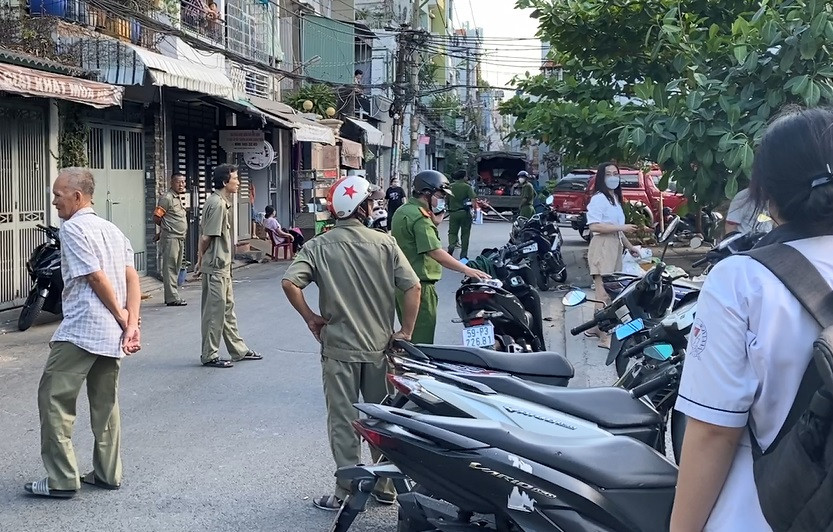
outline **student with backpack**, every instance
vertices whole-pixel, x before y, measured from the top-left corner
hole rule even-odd
[[[833,439],[829,436],[833,414],[833,396],[822,384],[833,386],[830,346],[833,318],[833,110],[789,108],[772,121],[755,155],[749,192],[759,210],[767,207],[777,226],[751,253],[727,258],[711,271],[699,297],[697,318],[691,332],[676,408],[688,416],[676,495],[670,528],[671,532],[710,531],[831,530],[833,523]]]

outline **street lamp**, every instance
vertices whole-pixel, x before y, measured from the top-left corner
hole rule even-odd
[[[332,107],[328,107],[326,110],[326,113],[329,118],[331,118],[336,114],[336,110]]]
[[[302,105],[303,109],[307,112],[309,112],[313,109],[314,105],[314,103],[310,100],[305,100]]]

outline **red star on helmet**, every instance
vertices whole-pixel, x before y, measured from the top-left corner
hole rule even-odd
[[[353,186],[348,186],[350,187],[345,187],[344,196],[348,196],[352,199],[356,192]]]

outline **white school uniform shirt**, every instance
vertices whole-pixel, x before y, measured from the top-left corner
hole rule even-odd
[[[709,274],[698,301],[697,317],[692,328],[676,406],[678,410],[697,420],[724,427],[740,427],[751,426],[762,449],[766,449],[774,440],[784,423],[812,355],[812,345],[820,333],[820,327],[789,291],[766,267],[747,256],[732,256],[719,263]],[[726,481],[704,530],[708,532],[754,532],[771,530],[763,516],[755,487],[749,433],[745,432],[738,447]],[[833,236],[825,236],[788,243],[808,258],[833,288]]]
[[[125,308],[127,299],[126,266],[133,266],[134,253],[129,241],[114,224],[96,215],[92,208],[83,208],[60,226],[61,254],[61,268],[64,285],[62,296],[63,320],[53,336],[52,341],[67,341],[95,355],[120,358],[124,356],[121,347],[122,329],[111,313],[94,292],[85,276],[102,270],[111,284],[120,308]]]
[[[612,205],[605,195],[599,192],[593,195],[587,207],[587,224],[600,223],[616,225],[625,225],[625,214],[623,208],[615,197]]]

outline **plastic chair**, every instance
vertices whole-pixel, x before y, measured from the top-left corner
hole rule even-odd
[[[284,260],[291,260],[294,258],[293,243],[287,240],[282,243],[276,243],[280,237],[278,236],[276,232],[266,227],[265,229],[272,245],[271,255],[273,261]],[[278,252],[282,250],[282,258],[279,258]]]

